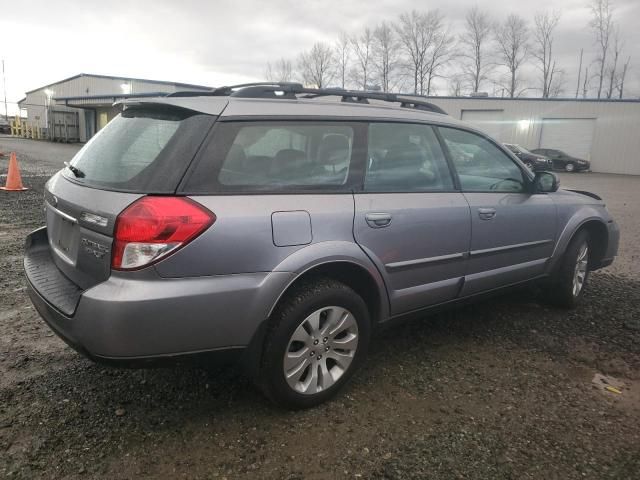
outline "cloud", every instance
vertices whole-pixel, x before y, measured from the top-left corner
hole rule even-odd
[[[267,2],[259,0],[225,0],[211,1],[193,0],[113,1],[32,0],[23,3],[13,2],[3,5],[0,27],[4,40],[0,54],[6,61],[8,99],[14,103],[28,90],[82,72],[129,76],[216,85],[262,79],[267,61],[282,57],[293,58],[316,41],[333,41],[340,31],[353,32],[383,20],[394,20],[400,12],[413,9],[440,8],[454,29],[462,24],[465,10],[477,2],[470,0],[458,1],[433,0],[429,3],[405,0],[350,1],[340,0],[274,0]],[[588,27],[589,12],[583,0],[539,0],[535,2],[487,1],[478,4],[497,20],[512,12],[531,20],[537,10],[562,9],[562,17],[556,36],[557,58],[565,72],[569,92],[573,91],[580,48],[585,48],[585,59],[595,56],[593,37]],[[640,31],[635,27],[640,15],[640,3],[635,0],[618,0],[616,16],[624,38],[626,53],[640,51]],[[638,76],[631,75],[629,88],[640,92]]]

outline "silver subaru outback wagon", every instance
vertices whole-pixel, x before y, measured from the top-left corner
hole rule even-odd
[[[244,365],[268,398],[286,408],[312,407],[335,394],[363,362],[371,336],[382,324],[533,280],[542,280],[555,304],[572,308],[579,301],[591,271],[610,264],[618,251],[619,229],[600,198],[593,193],[559,190],[557,177],[547,172],[532,173],[504,147],[422,99],[385,94],[305,88],[297,84],[256,84],[125,101],[123,112],[96,135],[67,166],[48,181],[45,191],[46,226],[27,236],[24,264],[31,299],[41,316],[57,334],[76,350],[97,361],[145,365],[150,361],[202,354],[231,356]]]

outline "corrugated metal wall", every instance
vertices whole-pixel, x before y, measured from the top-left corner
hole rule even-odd
[[[598,172],[640,175],[640,102],[592,101],[527,100],[456,98],[446,98],[432,97],[428,100],[442,108],[455,118],[462,119],[462,110],[504,110],[500,141],[507,143],[516,143],[530,149],[541,147],[542,118],[571,119],[586,118],[595,119],[594,135],[590,155],[592,170]]]
[[[67,110],[79,112],[80,136],[81,141],[87,141],[87,136],[85,118],[85,110],[78,108],[65,107],[64,102],[56,102],[53,98],[68,97],[79,97],[83,96],[92,97],[103,95],[108,96],[124,94],[122,84],[128,85],[130,95],[160,92],[169,93],[179,90],[194,89],[169,83],[138,80],[132,80],[124,78],[111,78],[87,75],[83,75],[47,87],[43,87],[26,95],[25,101],[21,103],[21,108],[27,109],[27,121],[46,129],[46,119],[45,106],[47,102],[47,96],[44,90],[51,90],[51,107],[57,110]],[[87,99],[86,105],[91,105],[96,103]],[[113,101],[108,98],[104,100],[108,104]],[[82,104],[82,101],[76,101],[75,104]]]

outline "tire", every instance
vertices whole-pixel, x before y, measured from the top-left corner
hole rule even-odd
[[[258,385],[267,397],[278,406],[291,409],[309,408],[324,402],[334,396],[356,371],[366,356],[371,334],[370,316],[364,300],[347,285],[329,278],[318,278],[299,285],[281,301],[271,318],[263,349],[262,358],[257,380]],[[335,330],[339,324],[344,328]]]
[[[589,233],[585,230],[580,230],[571,240],[561,260],[557,270],[553,276],[547,291],[549,299],[554,305],[566,308],[574,308],[579,304],[588,281],[589,275],[589,265],[591,250]],[[581,276],[581,281],[577,278]]]
[[[575,164],[570,162],[565,165],[565,171],[570,173],[575,171]]]

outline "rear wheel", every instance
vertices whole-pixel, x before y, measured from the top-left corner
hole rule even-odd
[[[575,170],[575,164],[570,162],[565,165],[565,170],[568,172],[574,172]]]
[[[358,368],[366,354],[370,336],[370,321],[366,304],[351,288],[344,284],[331,279],[319,279],[299,286],[285,298],[274,313],[265,343],[258,382],[265,395],[279,406],[290,408],[305,408],[314,406],[327,400],[337,393]]]
[[[548,293],[552,302],[559,306],[570,308],[577,306],[585,288],[589,275],[589,264],[591,252],[589,241],[589,234],[585,229],[577,233],[569,244],[562,259],[558,270],[552,279]]]

